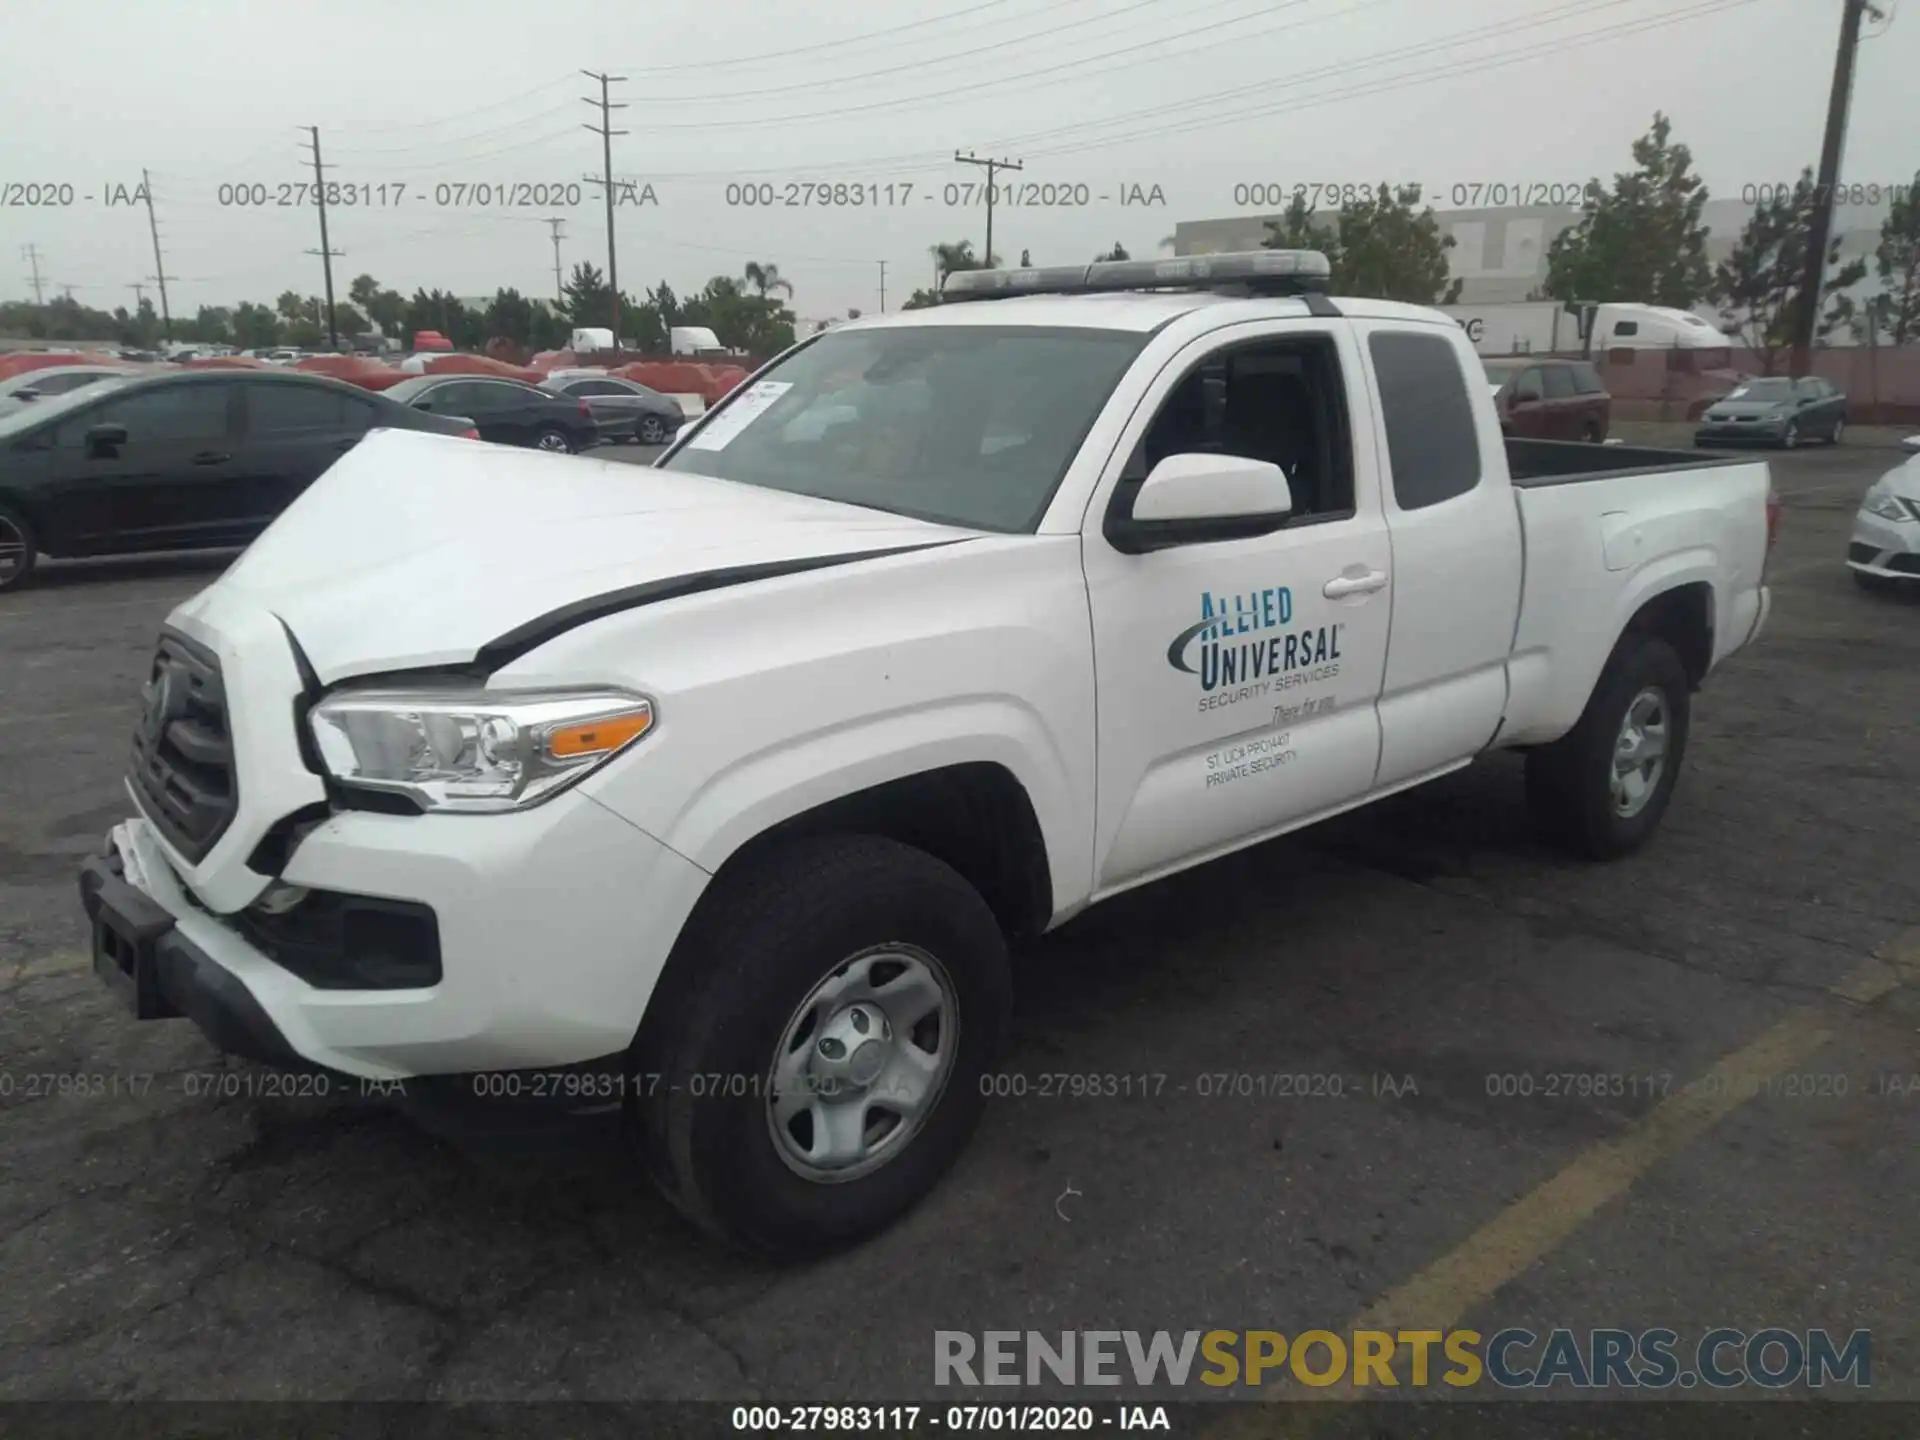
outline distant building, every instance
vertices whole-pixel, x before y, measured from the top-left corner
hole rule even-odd
[[[1536,296],[1546,282],[1548,252],[1556,236],[1579,221],[1578,210],[1541,206],[1435,211],[1441,229],[1456,241],[1449,253],[1450,276],[1462,282],[1461,304],[1487,304],[1523,301]],[[1260,248],[1267,235],[1266,222],[1282,219],[1277,213],[1177,222],[1173,236],[1175,255],[1202,255]],[[1833,225],[1841,241],[1841,260],[1868,259],[1869,279],[1854,293],[1866,295],[1876,286],[1870,262],[1891,205],[1837,205]],[[1707,258],[1713,264],[1727,257],[1754,207],[1739,200],[1708,200],[1701,219],[1708,227]],[[1591,300],[1631,302],[1645,299],[1637,296],[1593,296]],[[1321,218],[1332,218],[1338,211],[1321,211]],[[1702,308],[1702,315],[1713,316],[1711,308]]]

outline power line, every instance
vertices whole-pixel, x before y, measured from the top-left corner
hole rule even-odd
[[[929,62],[923,58],[862,72],[728,92],[708,92],[686,97],[658,97],[642,103],[679,105],[752,99],[768,95],[820,90],[825,85],[837,86],[870,80],[909,71],[924,72]],[[1083,19],[967,49],[947,52],[938,57],[942,69],[950,62],[1023,46],[1046,37],[1072,31],[1086,31],[1087,24]],[[1104,32],[1112,20],[1129,12],[1169,3],[1169,0],[1134,0],[1130,3],[1111,8],[1100,14],[1100,27]],[[1258,18],[1272,11],[1315,2],[1311,0],[1284,0],[1280,5],[1268,5],[1237,19]],[[1187,7],[1180,16],[1183,27],[1197,11],[1220,8],[1221,3],[1244,3],[1244,0],[1216,0],[1210,4]],[[1164,34],[1149,43],[1164,44]]]
[[[1234,36],[1170,56],[1163,36],[1053,65],[972,82],[951,88],[886,100],[770,117],[732,117],[701,120],[650,122],[650,129],[712,129],[797,123],[906,107],[920,108],[931,101],[959,96],[972,96],[984,89],[1026,81],[1070,70],[1102,60],[1149,51],[1154,53],[1128,64],[1148,63],[1193,54],[1225,44],[1239,44],[1274,30],[1299,28],[1295,22]],[[1184,28],[1181,38],[1229,27],[1310,2],[1306,0],[1281,0],[1256,11],[1209,24]]]
[[[1021,171],[1024,167],[1022,162],[1000,159],[981,159],[971,154],[963,155],[956,151],[954,157],[955,162],[986,168],[987,175],[986,198],[986,244],[982,260],[984,264],[990,267],[994,264],[992,242],[993,214],[995,199],[995,170]]]
[[[613,172],[610,141],[613,135],[628,132],[611,130],[611,109],[628,107],[610,102],[610,84],[617,82],[624,83],[626,77],[582,70],[582,74],[599,81],[601,89],[599,101],[583,96],[586,102],[599,108],[601,116],[600,126],[587,125],[583,127],[602,136],[604,175],[598,182],[591,176],[585,177],[588,183],[601,183],[605,197],[608,253],[608,279],[612,295],[613,341],[617,352],[620,342],[620,293],[617,277],[617,258],[614,217],[615,205]]]
[[[34,294],[36,307],[43,304],[43,283],[39,268],[40,255],[35,244],[30,243],[22,247],[22,258],[28,259],[32,268],[31,283]]]
[[[502,109],[534,95],[566,85],[571,85],[571,74],[557,76],[524,92],[449,116],[385,127],[371,127],[333,126],[335,131],[356,134],[383,134],[407,132],[460,121]]]
[[[1040,153],[1051,156],[1090,152],[1140,141],[1196,132],[1228,124],[1368,96],[1390,90],[1456,78],[1564,51],[1572,46],[1588,44],[1646,30],[1659,29],[1726,10],[1743,8],[1760,0],[1719,0],[1680,11],[1602,28],[1508,52],[1391,76],[1360,86],[1292,98],[1276,104],[1233,110],[1226,114],[1140,131],[1109,134],[1097,140],[1056,147],[1041,147]],[[1284,84],[1287,77],[1278,77],[1261,88],[1273,88]]]
[[[698,71],[704,73],[725,67],[742,66],[769,60],[785,61],[797,56],[828,50],[839,52],[880,38],[943,23],[1006,4],[1012,0],[984,0],[959,10],[841,39],[744,56],[691,62],[661,67],[633,67],[633,75],[649,77]],[[1081,2],[1081,0],[1055,0],[1055,3],[1038,7],[1042,12]]]

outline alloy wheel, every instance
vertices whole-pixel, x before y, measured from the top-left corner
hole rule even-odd
[[[1629,819],[1639,814],[1657,789],[1665,768],[1669,742],[1668,703],[1664,691],[1655,685],[1641,690],[1627,709],[1615,742],[1610,788],[1613,810],[1620,818]]]

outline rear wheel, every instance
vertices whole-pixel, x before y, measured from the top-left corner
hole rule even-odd
[[[1837,446],[1841,444],[1844,435],[1845,423],[1844,417],[1835,420],[1828,440],[1831,445]]]
[[[929,1191],[966,1145],[984,1105],[984,1083],[1006,1034],[1010,988],[1005,942],[985,901],[956,871],[925,853],[886,838],[850,835],[797,840],[722,878],[684,934],[636,1047],[637,1137],[649,1167],[675,1206],[701,1227],[745,1249],[780,1257],[823,1251],[859,1240],[887,1226]]]
[[[1665,640],[1631,632],[1619,643],[1575,728],[1561,740],[1528,754],[1525,781],[1529,808],[1542,837],[1571,852],[1591,859],[1612,859],[1640,848],[1656,829],[1669,802],[1683,760],[1690,723],[1690,682],[1679,656]]]
[[[1800,435],[1797,420],[1788,422],[1782,436],[1782,448],[1787,449],[1794,449],[1799,445]]]
[[[565,432],[555,427],[545,427],[538,432],[535,438],[535,448],[552,453],[573,453],[574,446]]]
[[[1599,427],[1590,421],[1583,429],[1583,438],[1586,443],[1597,444],[1601,442],[1601,436]]]
[[[0,505],[0,592],[25,586],[33,572],[37,561],[37,537],[30,522],[14,508]]]
[[[668,435],[665,423],[659,416],[647,415],[640,420],[637,430],[639,443],[647,445],[661,445],[667,443]]]

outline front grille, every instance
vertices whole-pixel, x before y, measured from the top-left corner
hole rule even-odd
[[[238,807],[238,787],[219,660],[209,649],[167,630],[160,638],[142,695],[144,707],[133,738],[130,778],[148,818],[188,860],[198,862],[214,846],[233,820]]]
[[[1879,549],[1875,545],[1859,542],[1853,542],[1849,544],[1848,559],[1855,563],[1870,564],[1874,563],[1879,553]]]

